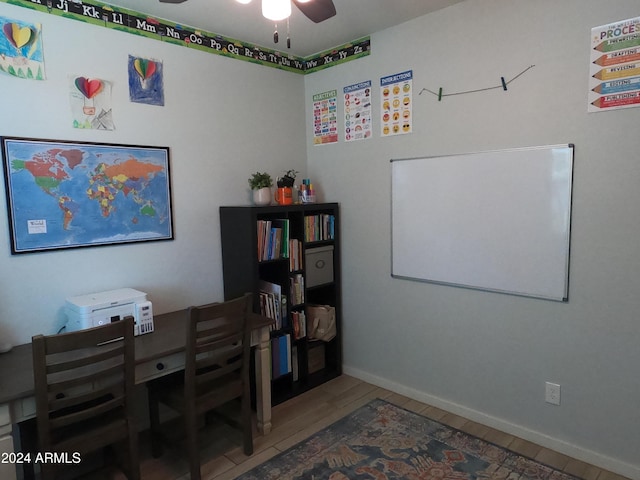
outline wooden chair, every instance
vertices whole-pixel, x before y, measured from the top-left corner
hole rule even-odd
[[[251,293],[227,302],[190,307],[186,324],[187,340],[184,376],[179,384],[169,385],[162,379],[148,384],[152,453],[155,458],[162,454],[159,402],[184,415],[191,480],[201,479],[198,437],[198,417],[232,400],[240,398],[244,453],[249,456],[253,453],[252,418],[249,377],[251,332],[248,318],[252,308]]]
[[[138,480],[140,476],[137,431],[134,419],[134,389],[135,370],[133,317],[128,317],[120,321],[94,328],[50,336],[37,335],[32,338],[38,443],[39,455],[56,454],[64,456],[70,464],[83,460],[86,454],[120,442],[128,453],[126,473],[129,480]],[[54,478],[57,470],[68,470],[70,465],[62,464],[58,461],[41,463],[42,478],[46,480]]]

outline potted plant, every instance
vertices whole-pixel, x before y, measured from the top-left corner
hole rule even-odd
[[[253,193],[253,200],[256,205],[269,205],[271,202],[271,187],[273,183],[272,177],[266,172],[256,172],[247,180]]]
[[[296,176],[298,172],[292,169],[286,171],[282,177],[278,177],[276,182],[277,184],[276,200],[278,204],[283,205],[289,205],[293,203],[293,188]]]
[[[296,176],[299,172],[293,169],[291,169],[286,171],[282,177],[278,177],[277,182],[277,187],[281,188],[286,187],[293,188]]]

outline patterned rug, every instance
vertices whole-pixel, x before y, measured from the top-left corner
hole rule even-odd
[[[401,479],[416,480],[476,480],[493,479],[516,480],[576,480],[576,478],[535,461],[384,401],[376,399],[307,439],[239,477],[235,480],[352,480],[356,479],[379,480]]]

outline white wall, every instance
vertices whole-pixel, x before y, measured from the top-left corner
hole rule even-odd
[[[0,135],[170,147],[175,240],[11,256],[3,183],[0,201],[0,342],[29,343],[33,334],[54,332],[64,322],[61,310],[68,296],[130,286],[148,293],[157,314],[194,304],[220,300],[223,296],[218,206],[251,203],[247,179],[255,170],[268,171],[274,177],[290,168],[305,172],[304,81],[301,75],[193,50],[0,3],[0,15],[17,20],[42,23],[47,80],[41,82],[18,79],[5,74],[0,75]],[[78,130],[71,127],[68,77],[73,74],[106,79],[113,82],[113,104],[115,131]],[[165,107],[129,103],[126,62],[129,54],[162,60],[164,69]]]
[[[640,257],[638,124],[640,108],[587,114],[590,28],[640,15],[637,0],[598,1],[594,0],[469,0],[372,36],[371,56],[305,77],[307,129],[311,130],[311,95],[368,80],[374,81],[374,138],[366,141],[307,147],[309,174],[328,199],[342,202],[342,252],[345,371],[634,478],[640,478],[640,408],[640,314]],[[571,142],[576,144],[574,180],[569,300],[567,304],[390,278],[390,159],[450,154]],[[382,139],[379,135],[380,102],[377,97],[380,77],[410,69],[414,69],[413,134]],[[423,88],[449,93],[499,85],[501,75],[509,80],[530,65],[536,65],[507,89],[444,98],[441,102],[431,94],[416,95]],[[544,403],[544,381],[562,384],[562,403],[559,407]]]

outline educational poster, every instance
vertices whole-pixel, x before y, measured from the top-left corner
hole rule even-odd
[[[596,112],[640,106],[640,16],[615,23],[593,28],[591,38],[591,56],[589,86],[588,107],[588,112]]]
[[[372,124],[371,91],[372,83],[371,80],[344,87],[345,137],[346,142],[371,138],[372,134]]]
[[[337,124],[337,89],[322,93],[313,96],[314,133],[314,145],[320,145],[333,143],[337,143],[338,139]]]
[[[169,147],[161,147],[4,137],[2,142],[11,236],[11,253],[16,254],[58,249],[173,239],[169,167]]]
[[[41,36],[41,24],[32,24],[0,17],[0,26],[2,30],[0,37],[0,71],[21,78],[28,79],[45,80],[43,50]]]
[[[141,103],[158,106],[164,106],[163,68],[163,64],[159,61],[136,57],[129,55],[128,66],[130,102]]]
[[[112,116],[111,97],[111,83],[101,79],[89,78],[81,76],[70,76],[70,100],[73,118],[73,127],[80,129],[115,130]]]
[[[381,92],[381,136],[384,137],[402,134],[412,133],[412,70],[381,78],[380,82]]]

